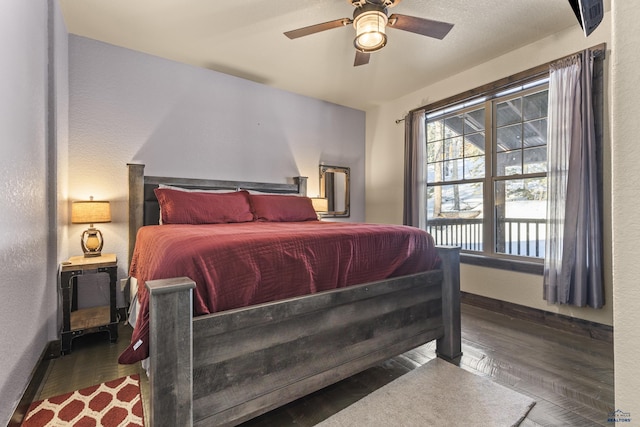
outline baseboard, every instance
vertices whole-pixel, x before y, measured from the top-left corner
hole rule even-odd
[[[512,303],[465,292],[461,292],[461,302],[470,305],[486,309],[506,315],[511,317],[536,323],[552,328],[611,343],[613,343],[613,327],[611,326],[585,320]]]
[[[30,405],[34,400],[40,388],[44,381],[49,365],[51,359],[59,357],[60,353],[60,340],[49,342],[41,354],[35,367],[32,372],[28,385],[9,422],[7,427],[20,427]]]

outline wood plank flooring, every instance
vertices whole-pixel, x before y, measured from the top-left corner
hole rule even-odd
[[[496,382],[533,398],[537,402],[523,423],[524,427],[547,426],[607,426],[607,414],[614,410],[613,367],[613,351],[612,344],[515,319],[480,308],[462,304],[463,356],[461,362],[462,368],[474,373],[492,378]],[[407,372],[425,363],[435,357],[435,343],[429,343],[347,379],[245,423],[244,427],[279,426],[312,426]],[[131,328],[120,324],[120,338],[117,344],[110,344],[107,335],[95,334],[74,339],[72,354],[48,362],[47,373],[35,399],[41,399],[133,373],[140,373],[143,399],[147,408],[148,380],[139,365],[118,365],[116,361],[118,355],[130,340]]]

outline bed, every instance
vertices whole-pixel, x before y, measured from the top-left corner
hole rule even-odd
[[[145,276],[144,304],[147,310],[149,373],[151,413],[147,415],[151,425],[235,425],[338,381],[427,342],[437,340],[438,357],[455,362],[461,357],[459,290],[459,248],[437,247],[437,266],[430,260],[418,269],[427,271],[411,272],[402,266],[416,263],[414,258],[393,268],[393,277],[370,281],[367,273],[344,280],[354,282],[335,289],[313,289],[311,294],[288,297],[230,309],[212,310],[207,314],[195,316],[203,299],[199,285],[201,279],[184,276],[173,277],[171,273],[191,270],[168,270],[167,277]],[[169,230],[171,226],[158,226],[160,211],[155,189],[163,184],[197,190],[212,189],[259,191],[272,193],[306,195],[306,177],[296,177],[293,184],[275,184],[144,176],[144,165],[129,164],[129,262],[136,266],[136,238],[149,229]],[[343,227],[310,220],[313,236],[323,235],[325,229]],[[292,225],[256,224],[272,233]],[[137,330],[129,348],[139,345]],[[366,234],[371,225],[361,225],[356,228]],[[281,281],[286,282],[297,274],[285,274]],[[175,226],[179,234],[187,234],[186,228]],[[239,235],[239,226],[228,235]],[[232,228],[237,225],[226,225],[218,229]]]

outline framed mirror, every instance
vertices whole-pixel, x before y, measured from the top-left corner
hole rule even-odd
[[[336,166],[320,165],[320,197],[327,199],[328,208],[326,212],[319,212],[321,217],[350,217],[350,168]]]

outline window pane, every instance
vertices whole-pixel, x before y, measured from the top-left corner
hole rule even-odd
[[[469,112],[465,114],[465,133],[480,131],[485,129],[485,112],[484,108],[482,108],[477,110]]]
[[[519,151],[512,151],[508,152],[498,153],[497,157],[496,176],[505,176],[517,174],[522,174],[522,152],[518,150]]]
[[[443,181],[456,181],[462,179],[463,173],[463,161],[458,159],[454,159],[456,160],[451,160],[443,162]]]
[[[434,238],[437,244],[446,245],[459,245],[465,250],[482,251],[483,223],[483,211],[483,187],[482,183],[434,186],[428,187],[427,196],[427,230]]]
[[[475,157],[471,157],[465,158],[464,171],[464,179],[471,179],[484,178],[485,174],[485,160],[484,156],[479,156]]]
[[[521,106],[522,102],[522,98],[516,98],[511,100],[503,102],[498,103],[496,109],[496,125],[499,127],[515,123],[522,121]]]
[[[451,138],[445,139],[444,144],[444,159],[458,159],[463,157],[463,146],[462,141],[463,141],[462,137]]]
[[[481,216],[483,203],[482,192],[482,183],[465,184],[445,185],[435,187],[429,187],[428,205],[430,206],[428,213],[428,218],[451,217],[477,217]],[[437,191],[438,187],[441,190]]]
[[[459,136],[463,134],[463,119],[462,115],[458,115],[445,119],[445,127],[444,134],[445,138],[449,138]]]
[[[547,172],[547,152],[546,147],[537,147],[523,150],[524,162],[523,160],[524,168],[524,174],[531,173]]]
[[[546,177],[525,179],[500,181],[495,183],[496,241],[496,252],[514,255],[544,258],[544,250],[547,190]]]
[[[524,120],[529,120],[547,117],[548,105],[548,91],[544,91],[529,95],[523,98]]]
[[[444,120],[434,120],[432,121],[428,121],[426,129],[427,135],[427,142],[431,142],[444,139]]]
[[[471,156],[475,156],[479,155],[484,154],[485,150],[485,135],[484,131],[479,133],[470,134],[464,136],[465,146],[464,148],[465,152],[465,157]]]
[[[443,154],[443,143],[440,139],[439,141],[427,144],[427,162],[441,161],[444,159]]]
[[[522,140],[522,125],[519,123],[517,124],[500,128],[497,129],[497,152],[512,150],[521,148]]]
[[[537,146],[546,145],[547,141],[547,119],[546,118],[542,119],[536,120],[529,122],[524,122],[524,147],[530,147]]]
[[[443,181],[443,167],[444,167],[442,162],[435,162],[427,165],[427,183],[439,183]]]

